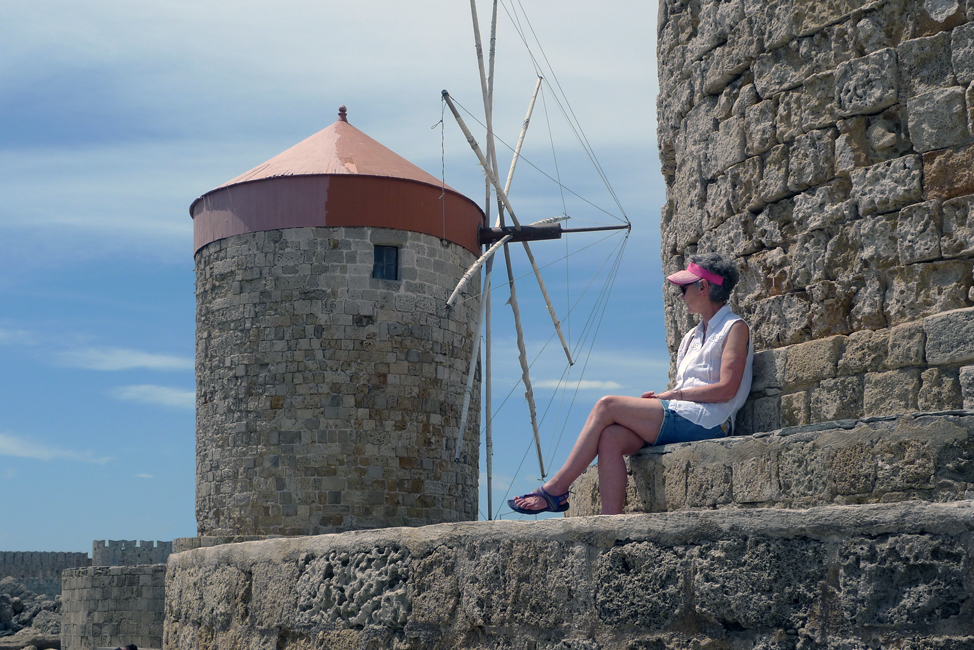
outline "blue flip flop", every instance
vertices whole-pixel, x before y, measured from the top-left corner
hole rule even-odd
[[[517,498],[525,498],[531,496],[540,496],[546,501],[546,506],[540,509],[532,510],[522,508],[517,505],[513,499],[508,501],[508,505],[512,510],[521,514],[533,515],[545,512],[552,512],[556,513],[568,511],[569,505],[567,501],[561,502],[569,493],[556,496],[550,495],[543,487],[539,487],[532,492]]]

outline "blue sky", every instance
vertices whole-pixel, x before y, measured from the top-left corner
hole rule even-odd
[[[449,114],[441,132],[441,88],[478,117],[482,111],[468,2],[436,0],[415,4],[378,0],[355,2],[52,2],[0,4],[0,399],[0,489],[5,495],[0,551],[89,551],[94,539],[167,540],[195,535],[194,327],[195,309],[190,206],[195,198],[335,122],[338,105],[348,105],[349,122],[391,149],[480,202],[484,183],[471,153]],[[562,462],[591,403],[605,392],[632,394],[665,386],[667,373],[659,255],[659,212],[664,200],[655,137],[655,5],[648,3],[595,4],[573,0],[527,0],[506,10],[525,10],[542,48],[532,43],[533,56],[547,60],[633,227],[594,350],[572,370],[572,381],[587,362],[584,381],[567,416],[571,395],[548,404],[565,362],[550,343],[551,325],[528,276],[518,282],[540,408],[549,412],[541,426],[550,466]],[[494,503],[537,486],[538,472],[520,390],[509,311],[495,315],[495,401],[513,394],[495,421]],[[619,213],[568,132],[550,93],[536,109],[524,156],[600,207]],[[569,318],[563,315],[620,240],[575,237],[535,249],[562,319],[569,321],[573,346],[583,334],[585,299]],[[503,7],[499,23],[495,132],[514,143],[536,78],[528,54]],[[510,197],[523,222],[568,212],[579,221],[613,222],[564,199],[556,186],[522,162]],[[519,274],[527,273],[523,253],[513,261]],[[481,24],[486,33],[489,7],[481,1]],[[495,314],[508,297],[497,292]],[[481,142],[484,129],[470,123]]]

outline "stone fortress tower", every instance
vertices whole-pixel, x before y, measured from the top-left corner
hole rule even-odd
[[[478,514],[479,382],[471,406],[459,462],[455,462],[466,370],[475,337],[479,283],[467,289],[468,298],[449,310],[443,306],[461,276],[479,254],[477,235],[484,213],[469,200],[348,124],[343,106],[337,122],[269,161],[198,198],[192,205],[197,286],[197,519],[199,536],[311,535],[359,529],[471,520]]]
[[[735,307],[751,323],[757,352],[752,400],[742,414],[742,430],[752,433],[819,422],[974,407],[974,105],[974,4],[966,0],[827,0],[822,2],[733,0],[662,1],[658,49],[661,92],[658,101],[659,143],[668,197],[662,214],[663,262],[667,273],[678,270],[694,252],[721,252],[738,259],[742,276]],[[693,325],[668,291],[668,343],[674,354],[681,335]]]

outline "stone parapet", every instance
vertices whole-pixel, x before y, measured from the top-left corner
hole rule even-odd
[[[683,649],[688,648],[960,648],[974,645],[974,572],[974,501],[948,503],[910,503],[818,507],[802,511],[777,509],[704,511],[514,522],[495,521],[369,531],[218,546],[171,555],[166,580],[165,648],[169,650],[227,650],[244,647],[274,647],[285,650],[326,647],[423,649],[476,648],[600,649],[625,648]]]
[[[974,499],[974,411],[958,411],[822,423],[747,436],[647,448],[627,459],[628,480],[625,513],[662,512],[705,508],[778,508],[801,509],[832,504],[866,504],[919,500],[939,502]],[[577,517],[601,514],[597,467],[590,467],[572,486],[571,507],[566,516]]]
[[[118,647],[133,643],[139,647],[162,648],[166,565],[160,564],[116,567],[94,567],[66,570],[63,575],[62,597],[61,650],[89,650],[96,647]]]

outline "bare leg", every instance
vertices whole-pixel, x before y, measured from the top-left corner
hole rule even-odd
[[[603,515],[622,514],[627,482],[627,475],[624,456],[635,454],[647,442],[626,427],[614,425],[604,429],[600,439],[598,458],[599,486]]]
[[[572,484],[600,453],[600,440],[604,430],[612,425],[620,425],[643,441],[653,443],[658,435],[663,417],[663,410],[659,400],[652,398],[617,396],[607,396],[600,399],[593,408],[566,462],[543,487],[550,494],[554,496],[566,493]],[[541,496],[528,496],[514,499],[518,506],[527,509],[542,509],[546,504]],[[624,461],[620,455],[619,460],[623,462],[623,477],[625,476]]]

